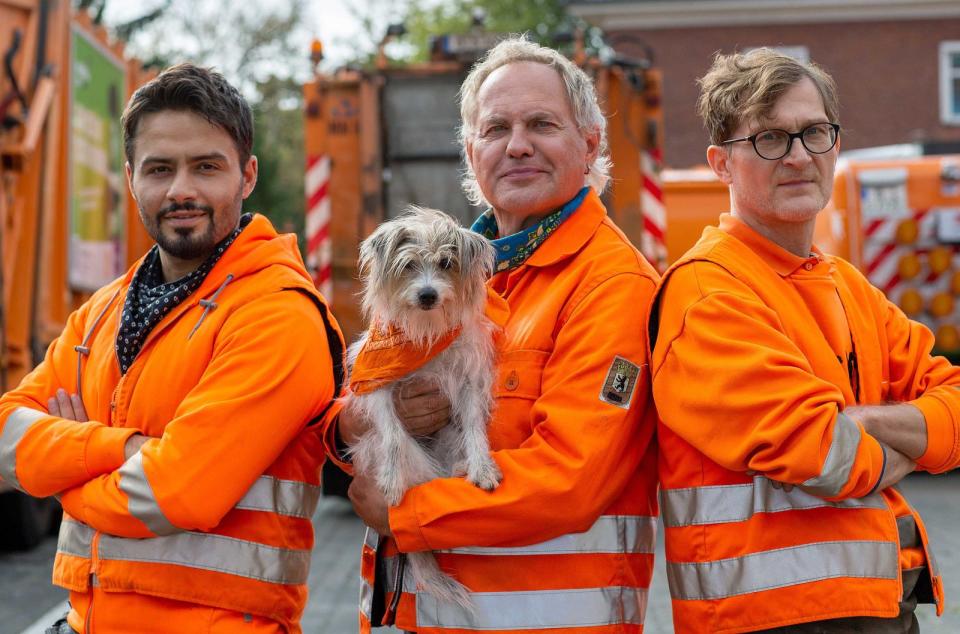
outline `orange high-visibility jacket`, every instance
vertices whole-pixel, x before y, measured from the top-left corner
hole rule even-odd
[[[310,424],[340,391],[343,343],[338,326],[305,271],[293,236],[279,236],[264,216],[255,216],[212,269],[200,287],[152,330],[128,372],[121,376],[114,345],[125,294],[139,262],[122,278],[103,288],[70,317],[62,335],[51,345],[43,362],[14,390],[0,398],[0,477],[33,496],[59,495],[65,511],[54,569],[54,583],[71,590],[70,625],[82,632],[115,611],[110,593],[136,593],[148,605],[154,596],[198,605],[197,618],[211,619],[211,607],[274,620],[285,631],[298,632],[313,541],[311,517],[319,497],[319,468],[323,460],[322,442]],[[81,395],[91,422],[81,423],[47,415],[46,402],[58,388]],[[124,442],[135,432],[151,437],[137,454],[124,462]],[[133,631],[140,631],[129,595],[116,595]],[[198,631],[191,620],[169,625],[169,631]]]
[[[490,284],[508,303],[511,311],[504,330],[495,389],[496,409],[488,430],[494,458],[503,473],[503,482],[492,492],[483,491],[462,478],[437,479],[409,490],[399,505],[390,509],[390,524],[396,543],[368,532],[362,555],[361,629],[368,632],[380,588],[387,619],[395,612],[397,627],[423,634],[438,633],[542,631],[585,634],[640,633],[652,571],[656,515],[655,416],[650,406],[643,313],[656,285],[657,274],[609,219],[597,195],[591,191],[578,210],[557,229],[522,266],[495,275]],[[473,614],[415,591],[408,573],[399,578],[399,552],[435,550],[440,566],[469,588],[477,612]]]
[[[916,587],[922,600],[935,600],[942,612],[942,588],[920,518],[895,488],[874,492],[885,461],[881,447],[844,409],[852,405],[910,402],[926,415],[929,443],[919,467],[936,473],[960,464],[960,370],[930,353],[934,339],[927,328],[909,320],[848,262],[816,252],[808,258],[797,257],[762,237],[732,215],[723,215],[719,228],[707,227],[698,243],[665,274],[650,318],[653,389],[659,415],[661,501],[676,632],[742,632],[848,616],[896,617],[902,590],[901,569],[908,576],[927,566]],[[801,486],[789,492],[773,488],[765,477]]]

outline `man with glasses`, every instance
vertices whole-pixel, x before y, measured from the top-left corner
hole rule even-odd
[[[718,177],[730,187],[731,211],[664,275],[650,316],[651,376],[659,417],[661,501],[676,632],[878,633],[918,631],[914,610],[919,601],[943,605],[942,584],[920,519],[893,485],[915,469],[940,473],[960,465],[960,372],[943,358],[931,356],[934,338],[927,328],[909,320],[849,263],[821,252],[812,243],[815,219],[830,197],[839,143],[838,104],[834,82],[822,69],[763,48],[745,54],[719,55],[700,83],[699,110],[711,137],[706,159]]]

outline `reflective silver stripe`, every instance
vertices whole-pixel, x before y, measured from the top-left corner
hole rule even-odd
[[[448,553],[475,555],[537,555],[560,554],[601,553],[654,553],[656,539],[656,517],[618,515],[616,516],[600,516],[594,524],[585,532],[567,534],[533,545],[518,547],[463,547],[440,551]]]
[[[422,593],[417,595],[417,627],[442,627],[472,630],[500,630],[555,629],[625,624],[642,625],[647,601],[647,591],[641,588],[623,587],[596,588],[539,591],[495,592],[477,592],[470,595],[475,607],[474,613],[455,604],[439,601],[430,595]]]
[[[315,486],[305,482],[279,479],[274,477],[264,475],[257,479],[236,506],[237,509],[270,512],[282,515],[308,519],[312,518],[320,497],[321,491],[319,486]]]
[[[101,533],[97,555],[102,560],[134,561],[175,565],[196,569],[215,571],[277,584],[306,584],[310,563],[311,551],[286,549],[230,537],[205,533],[183,532],[174,535],[143,539],[120,538]]]
[[[92,541],[95,534],[94,529],[87,525],[73,520],[64,519],[60,527],[56,552],[81,557],[90,558]]]
[[[372,608],[374,589],[365,579],[361,579],[361,584],[359,602],[359,607],[361,614],[365,615],[368,620],[372,620]]]
[[[774,487],[766,477],[755,476],[753,483],[743,484],[706,486],[677,489],[662,489],[660,493],[661,509],[665,527],[670,528],[697,525],[747,521],[755,514],[826,507],[843,508],[864,508],[883,509],[888,508],[879,492],[857,499],[829,502],[795,487],[789,492]]]
[[[896,518],[899,536],[899,543],[901,548],[911,548],[920,546],[921,542],[919,536],[915,519],[912,515],[907,515]]]
[[[928,563],[930,567],[933,576],[940,576],[940,570],[931,544],[927,544],[927,554],[929,557]]]
[[[130,514],[143,522],[155,535],[169,535],[180,531],[165,516],[159,506],[150,484],[145,474],[142,462],[142,453],[139,451],[124,463],[119,470],[120,476],[119,487],[128,497],[128,510]]]
[[[417,592],[413,576],[408,570],[402,580],[403,592],[416,594],[418,627],[452,627],[483,630],[490,629],[500,630],[577,627],[626,623],[642,624],[647,604],[647,590],[642,588],[616,587],[541,591],[470,592],[475,609],[471,612],[453,604],[438,601],[432,595]],[[383,584],[385,592],[395,592],[399,557],[390,557],[383,560]],[[365,588],[361,588],[361,601],[364,596]]]
[[[379,534],[371,528],[367,527],[365,532],[364,539],[364,545],[376,551],[378,547],[379,541]]]
[[[361,614],[365,615],[368,620],[372,620],[373,599],[374,589],[367,580],[361,576],[360,603],[360,608]],[[379,534],[371,528],[367,527],[364,536],[364,545],[376,552],[379,542]],[[392,566],[392,568],[384,568],[388,570],[392,570],[392,574],[387,574],[385,578],[388,582],[383,586],[392,585],[396,572],[397,558],[393,557],[385,560],[387,566]],[[388,592],[393,590],[393,587],[387,589]]]
[[[861,437],[860,429],[857,423],[841,412],[839,412],[834,427],[833,437],[823,466],[820,475],[806,481],[802,485],[815,494],[825,497],[836,496],[847,482],[857,453]]]
[[[673,600],[701,600],[718,599],[831,578],[845,577],[860,578],[897,579],[900,575],[897,545],[891,542],[873,541],[835,541],[815,543],[755,553],[740,557],[699,563],[687,563],[667,562],[668,583]]]
[[[382,561],[383,585],[385,592],[396,592],[397,584],[398,569],[400,558],[398,556],[384,558]],[[409,593],[416,593],[416,585],[413,579],[413,575],[406,569],[402,581],[402,591]]]
[[[0,479],[22,491],[23,489],[16,476],[16,450],[20,441],[28,429],[40,419],[48,417],[48,413],[24,407],[18,407],[7,417],[6,422],[0,435]]]

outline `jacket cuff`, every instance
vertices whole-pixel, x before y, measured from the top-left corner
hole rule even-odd
[[[68,490],[57,496],[64,511],[72,518],[83,523],[87,523],[86,512],[83,493],[83,486],[79,486]]]
[[[957,426],[954,420],[949,407],[935,394],[927,394],[909,402],[920,410],[926,422],[927,438],[926,452],[917,461],[918,466],[926,471],[937,472],[952,467],[957,458],[959,438]]]
[[[84,464],[89,477],[93,478],[119,469],[125,461],[125,445],[128,439],[139,432],[134,428],[120,428],[97,425],[89,435],[85,447]]]
[[[344,453],[346,447],[345,443],[341,440],[338,429],[339,419],[337,415],[340,408],[337,408],[337,412],[333,414],[325,425],[322,437],[322,441],[326,455],[335,465],[349,475],[354,475],[354,465],[349,461]]]
[[[422,535],[419,519],[416,512],[416,488],[407,491],[399,505],[389,508],[388,512],[390,528],[399,551],[406,553],[433,550]]]
[[[882,478],[885,467],[886,459],[885,451],[879,441],[864,430],[862,424],[857,422],[861,432],[861,440],[854,468],[863,465],[860,479],[853,477],[847,485],[853,485],[853,489],[844,492],[840,499],[863,497],[874,491]]]

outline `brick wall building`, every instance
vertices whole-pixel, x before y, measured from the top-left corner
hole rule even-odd
[[[787,53],[813,60],[826,68],[836,78],[841,99],[842,150],[901,143],[919,143],[960,151],[960,0],[637,0],[633,1],[575,0],[569,3],[570,11],[605,31],[619,53],[641,56],[645,45],[654,53],[654,63],[663,73],[667,165],[679,167],[705,163],[706,134],[694,110],[698,93],[695,79],[705,73],[716,51],[729,52],[761,46],[781,47]]]

